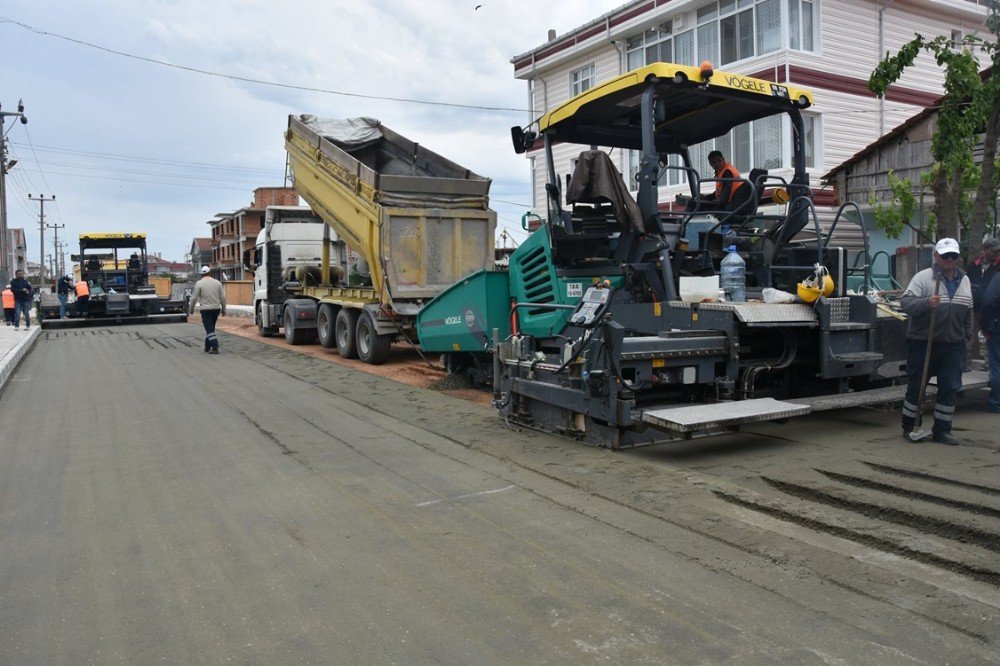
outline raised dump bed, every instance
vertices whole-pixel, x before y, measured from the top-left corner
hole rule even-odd
[[[304,115],[289,117],[286,144],[295,190],[366,263],[374,293],[383,295],[396,312],[414,314],[422,301],[433,297],[464,276],[493,266],[496,213],[488,208],[490,181],[395,132],[370,117],[336,120]]]
[[[415,339],[415,317],[423,305],[463,277],[493,266],[496,213],[489,209],[489,180],[404,137],[371,118],[327,119],[303,115],[289,117],[285,143],[295,190],[358,259],[338,279],[330,269],[330,250],[317,263],[324,272],[317,284],[286,283],[280,279],[284,264],[292,258],[281,253],[280,242],[263,235],[272,265],[262,260],[259,265],[266,273],[266,285],[257,280],[255,303],[259,328],[264,336],[284,327],[285,337],[294,344],[318,338],[325,347],[336,347],[341,354],[377,364],[385,360],[391,341],[401,335]]]

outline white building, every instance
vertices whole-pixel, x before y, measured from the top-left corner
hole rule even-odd
[[[805,115],[809,171],[817,207],[833,204],[832,190],[823,190],[818,178],[942,95],[943,72],[925,53],[881,101],[867,89],[868,77],[886,50],[893,53],[919,33],[929,38],[939,35],[987,34],[985,0],[634,0],[561,36],[551,31],[547,42],[512,59],[515,77],[526,81],[532,120],[596,84],[650,62],[663,61],[696,66],[707,59],[718,69],[778,82],[789,82],[813,91],[816,103]],[[691,149],[692,165],[712,177],[706,158],[709,151],[718,148],[744,175],[757,166],[785,178],[791,176],[788,118],[781,115],[738,128],[729,135]],[[534,211],[544,211],[544,154],[540,147],[527,153],[532,166]],[[617,151],[611,154],[634,193],[637,156]],[[568,174],[580,146],[555,146],[556,173]],[[681,171],[668,170],[658,191],[662,203],[681,191]]]

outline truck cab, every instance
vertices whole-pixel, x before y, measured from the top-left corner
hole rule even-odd
[[[293,343],[314,341],[316,334],[316,303],[311,299],[296,298],[298,290],[304,287],[332,286],[346,282],[349,251],[334,231],[308,207],[296,206],[271,206],[265,211],[265,226],[258,234],[254,249],[244,252],[244,266],[253,272],[255,317],[261,336],[275,335],[284,324],[286,313],[291,315],[292,325],[287,327],[286,337],[294,337]],[[328,270],[324,276],[324,256]]]

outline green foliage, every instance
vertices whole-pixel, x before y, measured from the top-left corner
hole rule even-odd
[[[929,40],[918,34],[895,54],[887,54],[870,75],[868,87],[881,98],[914,62],[921,52],[928,53],[945,72],[944,86],[945,94],[939,111],[936,130],[931,142],[931,152],[936,162],[933,174],[923,174],[924,183],[933,185],[936,213],[944,220],[958,220],[971,236],[981,236],[984,220],[974,218],[983,214],[975,212],[975,201],[969,193],[978,188],[978,196],[987,201],[995,200],[998,185],[996,176],[983,182],[983,172],[973,161],[973,153],[979,142],[980,133],[988,130],[990,114],[1000,102],[1000,75],[995,74],[984,80],[973,52],[978,51],[997,72],[1000,64],[1000,0],[988,0],[987,5],[989,12],[986,23],[990,33],[984,37],[967,35],[959,43],[944,35]],[[906,199],[900,197],[897,186],[892,186],[893,200],[890,204],[876,208],[876,220],[883,220],[888,234],[899,227],[906,211],[888,209],[903,206]]]
[[[884,231],[889,238],[898,239],[904,228],[913,218],[919,208],[919,203],[910,180],[898,178],[893,172],[888,171],[888,182],[891,194],[888,202],[878,201],[873,190],[870,194],[869,202],[872,207],[876,226]]]
[[[929,41],[918,35],[893,55],[886,55],[869,77],[868,87],[879,96],[884,96],[890,85],[900,78],[907,67],[912,66],[917,55],[923,50],[934,56],[938,65],[945,68],[945,93],[938,119],[938,127],[932,140],[932,154],[936,160],[955,170],[972,166],[972,152],[991,106],[976,93],[985,88],[979,73],[979,66],[971,51],[971,47],[983,48],[983,39],[968,35],[961,44],[966,47],[959,51],[950,37],[939,36]]]

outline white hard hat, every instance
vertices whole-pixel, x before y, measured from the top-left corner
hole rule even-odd
[[[209,266],[203,266],[200,271],[202,275],[209,273],[211,269]]]
[[[935,252],[940,255],[948,253],[960,253],[960,248],[958,242],[952,238],[943,238],[938,241],[935,246]]]

